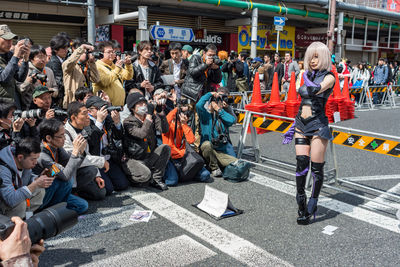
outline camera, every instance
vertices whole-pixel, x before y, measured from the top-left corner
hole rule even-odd
[[[121,112],[123,110],[122,107],[118,106],[110,106],[106,108],[109,113],[111,113],[113,111]]]
[[[87,140],[88,140],[89,136],[86,130],[84,128],[81,132],[81,134],[83,137],[84,138]]]
[[[38,79],[43,85],[46,81],[47,83],[47,75],[42,73],[35,69],[34,69],[31,74],[30,77],[32,78],[32,82],[34,85],[37,81]]]
[[[213,63],[219,66],[222,66],[223,64],[223,63],[219,58],[218,56],[214,56],[212,57],[213,59]]]
[[[182,98],[178,100],[178,105],[182,106],[189,105],[190,105],[191,102],[190,99],[186,98]]]
[[[27,119],[31,118],[36,119],[45,117],[44,116],[44,112],[40,109],[34,109],[30,110],[24,111],[19,110],[15,110],[13,113],[14,119],[15,120],[19,118],[24,118],[22,119],[29,118]]]
[[[56,118],[62,121],[64,121],[67,117],[68,119],[68,112],[64,110],[60,109],[56,109],[58,108],[54,109],[54,114]]]
[[[221,95],[220,98],[222,101],[228,104],[229,104],[229,105],[234,103],[234,100],[227,95]]]
[[[214,147],[217,147],[221,145],[226,145],[229,141],[228,136],[224,134],[220,134],[217,138],[212,138],[211,142]]]
[[[103,52],[99,51],[95,51],[91,52],[94,58],[98,60],[103,58],[104,56]]]
[[[77,222],[78,214],[74,211],[66,208],[66,204],[67,203],[63,202],[48,208],[36,214],[27,220],[26,221],[28,228],[29,235],[31,240],[32,244],[36,244],[42,239],[47,239],[55,236],[74,226]],[[4,240],[13,232],[15,225],[8,216],[0,215],[0,239]]]

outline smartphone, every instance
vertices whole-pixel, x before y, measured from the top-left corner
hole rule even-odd
[[[121,55],[121,60],[125,60],[126,56],[125,52],[124,54],[123,52]]]
[[[30,40],[27,38],[25,38],[24,41],[24,45],[29,46],[30,44]]]

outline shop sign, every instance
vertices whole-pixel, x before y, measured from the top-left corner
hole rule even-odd
[[[158,25],[152,25],[150,28],[150,32],[152,39],[159,40],[179,41],[184,42],[190,42],[192,41],[194,37],[194,33],[192,29],[190,28],[184,28],[168,26]]]
[[[32,13],[20,12],[4,11],[0,11],[0,19],[20,20],[27,21],[27,20],[34,21],[43,21],[64,22],[82,24],[85,22],[85,17],[71,16],[58,15],[48,14]]]
[[[222,44],[222,36],[215,34],[209,34],[211,35],[207,35],[206,38],[200,39],[199,40],[196,36],[193,41],[193,42],[203,44],[211,44],[209,43],[215,44],[217,45]]]
[[[387,10],[395,12],[400,12],[400,0],[387,0]]]
[[[297,30],[296,28],[296,45],[299,47],[308,47],[312,42],[316,42],[318,41],[324,43],[326,43],[327,39],[327,35],[325,34],[308,34],[305,32],[301,30]]]
[[[272,25],[258,23],[257,40],[257,50],[276,50],[277,32]],[[295,35],[295,27],[291,26],[284,26],[280,34],[279,51],[291,51],[294,55],[294,51],[295,43],[294,45]],[[247,50],[251,50],[251,26],[239,26],[238,29],[238,51]]]
[[[0,11],[0,19],[9,19],[24,20],[28,20],[29,18],[29,13],[16,12],[6,11]]]
[[[206,29],[198,29],[200,30],[195,30],[195,39],[204,39],[206,35],[206,31],[207,33]]]

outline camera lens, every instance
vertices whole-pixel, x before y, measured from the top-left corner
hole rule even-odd
[[[28,228],[29,233],[32,244],[38,243],[42,239],[47,239],[53,237],[70,228],[76,224],[78,215],[75,211],[66,208],[66,203],[59,203],[40,212],[36,214],[30,218],[26,221]]]

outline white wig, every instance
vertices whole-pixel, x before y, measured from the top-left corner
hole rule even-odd
[[[330,71],[332,67],[331,58],[331,54],[327,46],[321,42],[313,42],[307,49],[305,53],[304,62],[304,69],[307,70],[311,71],[310,63],[314,55],[318,55],[318,64],[317,68],[320,72],[321,71],[325,70]]]

